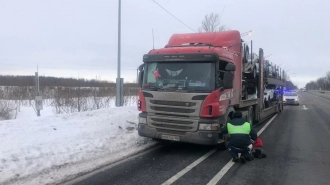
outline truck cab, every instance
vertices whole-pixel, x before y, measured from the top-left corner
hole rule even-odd
[[[207,145],[215,145],[220,144],[225,147],[228,141],[227,136],[221,133],[221,129],[231,118],[231,114],[236,110],[240,110],[251,124],[255,121],[260,120],[264,117],[280,109],[279,104],[272,106],[270,110],[262,115],[260,111],[264,108],[262,104],[263,94],[259,93],[264,91],[263,83],[263,59],[263,52],[259,53],[259,69],[261,69],[258,77],[253,79],[245,79],[244,63],[246,63],[246,59],[247,53],[238,31],[229,31],[210,33],[199,33],[177,34],[172,35],[167,45],[163,48],[152,50],[143,56],[143,63],[139,68],[139,83],[141,87],[139,94],[138,106],[139,114],[138,132],[140,136],[159,139]],[[257,96],[250,96],[244,100],[242,91],[245,83],[249,89],[254,89]]]

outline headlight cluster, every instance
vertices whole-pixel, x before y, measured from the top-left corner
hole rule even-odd
[[[209,124],[200,123],[199,126],[199,130],[218,130],[218,124],[217,123]]]

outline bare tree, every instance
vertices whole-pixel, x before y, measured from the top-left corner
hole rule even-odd
[[[205,15],[204,20],[202,22],[202,26],[197,30],[200,32],[210,32],[223,31],[228,30],[225,25],[222,25],[220,21],[220,17],[219,14],[212,13],[208,15]]]
[[[13,100],[0,100],[0,120],[5,119],[3,120],[8,120],[12,118],[14,115],[14,113],[16,109],[15,101]]]

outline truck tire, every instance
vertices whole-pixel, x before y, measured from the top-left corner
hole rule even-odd
[[[225,150],[228,149],[229,138],[229,134],[224,134],[223,137],[224,142],[220,144],[219,144],[218,148],[221,150]],[[228,115],[226,120],[225,121],[226,125],[231,119],[229,115]]]
[[[251,125],[252,126],[254,122],[254,110],[253,106],[250,106],[249,108],[247,120]]]
[[[267,101],[267,98],[265,98],[264,103],[265,107],[264,105],[265,108],[269,108],[269,101]]]
[[[228,149],[229,137],[229,135],[227,134],[224,135],[224,140],[226,140],[222,143],[218,145],[220,146],[218,146],[220,150],[224,150]]]
[[[278,113],[282,112],[283,110],[283,103],[279,103],[278,106]]]

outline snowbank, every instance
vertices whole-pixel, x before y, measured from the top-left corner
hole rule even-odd
[[[81,173],[87,172],[99,167],[119,160],[150,147],[156,143],[151,140],[137,136],[137,118],[138,112],[135,107],[118,107],[85,112],[60,115],[53,115],[36,118],[28,118],[27,114],[16,120],[0,121],[0,184],[38,184],[57,183]]]

